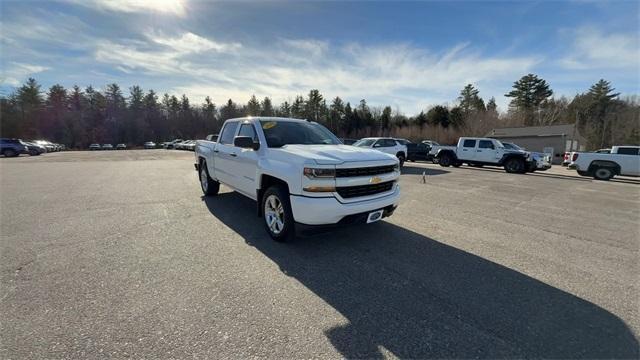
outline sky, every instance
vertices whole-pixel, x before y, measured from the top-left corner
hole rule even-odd
[[[126,92],[132,85],[178,96],[186,93],[192,104],[200,104],[207,95],[218,105],[230,99],[245,104],[253,93],[259,98],[269,96],[277,103],[308,93],[310,89],[319,89],[328,101],[337,96],[354,104],[365,98],[371,106],[389,105],[410,116],[435,104],[454,105],[461,89],[468,83],[475,84],[485,101],[494,96],[501,110],[505,111],[510,99],[504,97],[516,80],[528,73],[537,74],[550,84],[555,96],[571,97],[586,90],[601,78],[608,80],[623,96],[640,94],[640,1],[520,1],[482,2],[478,1],[418,2],[305,2],[154,0],[116,0],[14,1],[0,0],[0,94],[8,94],[30,77],[35,77],[45,90],[53,84],[103,87],[116,81]]]

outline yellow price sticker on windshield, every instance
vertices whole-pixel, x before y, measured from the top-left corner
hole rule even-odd
[[[276,126],[278,124],[275,122],[265,122],[267,123],[263,123],[262,128],[265,129],[270,129]]]

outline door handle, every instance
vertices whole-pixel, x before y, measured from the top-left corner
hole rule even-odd
[[[482,150],[476,150],[476,152],[482,152]]]
[[[218,153],[220,151],[216,149],[212,151],[215,153]]]
[[[233,157],[236,157],[238,155],[235,153],[230,153],[229,155]]]

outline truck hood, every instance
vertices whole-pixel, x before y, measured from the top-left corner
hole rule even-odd
[[[320,165],[335,165],[347,162],[352,162],[390,160],[395,160],[395,156],[367,148],[363,148],[347,145],[303,145],[293,144],[291,145],[286,145],[280,148],[272,149],[279,152],[287,153],[293,156],[306,159],[313,160]]]

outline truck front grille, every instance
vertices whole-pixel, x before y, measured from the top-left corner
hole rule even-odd
[[[385,166],[364,167],[358,168],[336,168],[336,177],[350,177],[367,176],[371,176],[381,174],[389,173],[394,171],[394,165],[389,165]]]
[[[375,184],[354,186],[342,187],[337,187],[336,190],[342,198],[349,198],[367,196],[385,192],[389,191],[393,188],[394,181],[389,181],[383,183]]]

